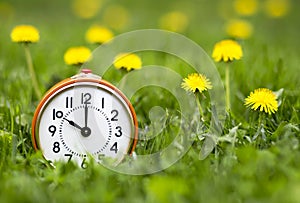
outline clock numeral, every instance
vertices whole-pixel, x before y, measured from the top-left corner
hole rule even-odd
[[[53,137],[56,131],[56,126],[52,125],[50,127],[49,125],[48,131],[50,132],[52,137]]]
[[[73,156],[72,154],[64,154],[64,156],[68,157],[68,162],[70,162]]]
[[[112,110],[111,112],[112,116],[111,121],[118,121],[118,118],[117,117],[119,113],[117,110]]]
[[[122,135],[122,130],[121,126],[118,126],[115,128],[117,131],[115,134],[116,137],[121,137]]]
[[[86,159],[85,157],[82,161],[81,166],[82,169],[86,169],[88,165],[86,161]]]
[[[114,151],[116,154],[118,150],[117,146],[117,142],[115,142],[110,149],[110,151]]]
[[[53,147],[53,152],[55,153],[59,153],[60,149],[60,145],[59,142],[54,142]]]
[[[56,111],[54,108],[53,110],[53,120],[55,120],[57,118],[62,118],[63,116],[63,112],[61,111]]]
[[[66,97],[66,108],[72,108],[73,106],[73,97]]]
[[[90,93],[82,93],[81,96],[81,104],[91,104],[90,100],[91,100],[92,97]]]

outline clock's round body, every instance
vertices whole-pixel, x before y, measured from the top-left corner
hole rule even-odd
[[[131,154],[136,146],[138,131],[136,115],[131,104],[121,91],[106,81],[93,74],[88,70],[84,70],[79,74],[74,76],[59,83],[48,91],[39,104],[35,112],[32,123],[32,138],[33,144],[36,150],[41,150],[45,158],[51,162],[60,161],[74,161],[84,167],[88,157],[93,157],[98,163],[105,157],[111,158],[113,163],[118,163],[123,159],[125,154]]]

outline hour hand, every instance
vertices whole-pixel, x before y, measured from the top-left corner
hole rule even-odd
[[[71,120],[69,120],[65,118],[62,119],[66,120],[71,126],[75,126],[73,127],[80,129],[78,130],[82,130],[82,127],[81,127],[73,121]]]

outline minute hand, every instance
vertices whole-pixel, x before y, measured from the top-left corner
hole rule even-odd
[[[82,127],[81,127],[73,121],[69,120],[65,118],[63,119],[66,120],[71,126],[75,126],[74,127],[79,129],[82,130]]]
[[[85,108],[85,127],[87,127],[88,115],[88,108],[86,103]]]

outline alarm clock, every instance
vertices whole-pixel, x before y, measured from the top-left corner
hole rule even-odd
[[[80,73],[70,78],[64,80],[58,83],[47,92],[38,105],[34,114],[32,125],[32,140],[34,148],[41,151],[45,159],[53,163],[57,161],[73,161],[79,164],[82,168],[86,167],[87,159],[90,157],[94,159],[99,163],[107,157],[112,163],[116,165],[122,161],[127,154],[132,154],[137,143],[138,137],[138,126],[136,114],[131,103],[121,91],[110,83],[104,80],[100,76],[94,75],[90,69],[83,69]]]

